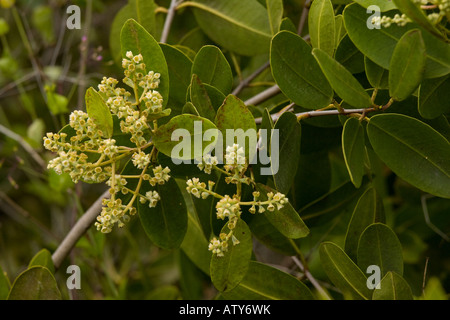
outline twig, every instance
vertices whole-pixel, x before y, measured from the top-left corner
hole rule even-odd
[[[324,289],[323,289],[317,281],[309,271],[304,266],[297,257],[293,256],[291,256],[291,257],[294,262],[300,269],[305,275],[306,277],[321,295],[324,299],[328,300],[332,300],[331,299]]]
[[[256,105],[272,97],[280,92],[280,89],[277,84],[263,91],[251,98],[245,101],[246,106],[247,105]]]
[[[309,11],[309,6],[310,0],[306,0],[303,5],[303,8],[299,22],[298,29],[297,33],[298,33],[300,36],[303,31]]]
[[[424,294],[426,282],[427,268],[428,270],[429,257],[426,257],[425,265],[424,270],[423,280],[422,285],[422,295]]]
[[[0,124],[0,132],[19,143],[42,168],[46,170],[47,166],[45,162],[35,150],[20,136],[4,126]]]
[[[241,81],[237,87],[233,90],[232,94],[234,95],[238,95],[245,87],[249,85],[249,83],[253,80],[266,69],[270,66],[270,62],[266,62],[266,63],[256,70],[249,76],[245,79]]]
[[[432,223],[430,218],[429,215],[427,203],[426,204],[427,199],[433,197],[432,195],[428,194],[421,196],[421,203],[425,221],[428,227],[431,229],[445,240],[445,241],[450,242],[450,237],[448,236]]]
[[[177,7],[182,1],[183,0],[171,0],[170,6],[168,10],[166,19],[164,25],[160,40],[161,43],[166,43],[167,41],[170,30],[175,14]]]
[[[52,258],[55,268],[59,268],[65,258],[66,258],[78,241],[94,222],[100,211],[102,206],[102,200],[110,196],[109,189],[101,195],[83,215],[76,223],[69,232],[53,254]]]

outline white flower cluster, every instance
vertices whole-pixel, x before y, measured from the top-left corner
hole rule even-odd
[[[142,203],[146,203],[144,202],[149,201],[149,207],[151,208],[156,207],[157,204],[160,199],[161,199],[160,196],[157,191],[148,191],[145,196],[146,197],[140,197],[140,202]]]
[[[288,203],[288,198],[283,194],[279,192],[275,193],[271,192],[267,193],[267,196],[268,200],[263,202],[259,201],[258,200],[260,196],[260,192],[257,191],[253,192],[254,202],[254,203],[249,210],[250,213],[254,214],[256,211],[256,206],[258,206],[258,212],[261,213],[265,212],[266,209],[272,213],[275,209],[280,210],[284,207],[284,205]],[[268,205],[267,206],[265,210],[264,205]]]
[[[217,157],[213,156],[212,157],[209,153],[205,155],[199,160],[196,160],[200,163],[197,166],[198,168],[208,174],[211,174],[212,168],[218,164],[218,160]]]
[[[170,174],[169,176],[170,171],[171,171],[169,167],[162,168],[162,166],[160,165],[154,168],[153,167],[153,172],[154,176],[148,179],[150,184],[153,186],[157,185],[161,185],[168,181],[170,178]]]
[[[383,27],[387,28],[391,26],[392,24],[396,24],[399,26],[404,26],[411,21],[405,14],[399,15],[400,14],[395,14],[393,18],[389,17],[390,16],[374,17],[372,19],[372,24],[376,25],[380,25]]]
[[[103,233],[108,233],[112,231],[113,226],[117,223],[118,227],[123,227],[128,220],[129,222],[130,216],[126,215],[126,206],[122,204],[121,199],[103,199],[102,203],[103,205],[102,210],[100,214],[97,218],[97,222],[95,224],[96,228]],[[129,211],[130,215],[134,215],[136,212],[136,208],[131,208]]]
[[[245,171],[247,167],[245,153],[244,149],[237,144],[233,144],[232,146],[228,146],[226,149],[225,160],[225,167],[224,165],[225,170],[230,171],[234,171],[236,168],[238,172],[241,173]]]

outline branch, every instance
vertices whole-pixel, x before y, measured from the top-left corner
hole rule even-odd
[[[20,136],[4,126],[0,124],[0,132],[19,143],[42,168],[46,170],[47,166],[45,162],[35,150]]]
[[[103,193],[92,205],[84,214],[75,224],[55,251],[52,256],[53,263],[56,269],[60,267],[63,261],[68,255],[78,241],[94,222],[100,211],[102,206],[102,199],[110,197],[109,189]]]
[[[327,300],[331,300],[331,299],[324,289],[323,289],[317,281],[309,271],[310,270],[307,270],[299,260],[297,257],[293,256],[291,257],[294,262],[300,269],[304,273],[306,277],[316,289],[320,294],[321,296]]]
[[[272,97],[280,92],[280,89],[277,84],[261,92],[253,97],[243,102],[247,105],[256,105]]]
[[[267,62],[255,71],[249,76],[247,78],[240,82],[238,86],[233,90],[232,94],[237,96],[245,87],[249,85],[249,83],[253,80],[266,69],[270,66],[270,62]]]
[[[179,0],[171,0],[170,6],[168,10],[167,15],[161,36],[160,42],[162,43],[166,43],[167,41],[170,30],[175,14],[177,7],[182,1],[183,0],[177,1]]]

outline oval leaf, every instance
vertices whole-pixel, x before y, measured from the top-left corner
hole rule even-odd
[[[312,46],[320,49],[327,53],[328,55],[333,56],[335,47],[335,21],[333,5],[330,0],[314,0],[310,8],[308,16],[308,27]]]
[[[398,42],[395,48],[390,62],[389,83],[390,96],[396,100],[403,100],[413,93],[420,83],[422,79],[426,60],[425,47],[420,30],[414,29],[404,34]]]
[[[344,295],[356,300],[369,300],[372,294],[366,285],[367,280],[365,275],[358,267],[344,252],[344,251],[335,244],[331,242],[325,242],[320,245],[319,251],[321,263],[323,268],[327,275],[334,285],[342,291]]]
[[[389,87],[389,71],[383,68],[382,67],[375,63],[366,56],[365,55],[364,59],[366,75],[369,82],[374,88],[383,89],[388,89]]]
[[[277,33],[279,31],[281,22],[283,17],[283,1],[281,0],[266,0],[266,5],[269,18],[270,27],[272,34],[273,35]]]
[[[355,45],[364,55],[377,64],[385,69],[389,69],[390,65],[390,61],[396,44],[403,34],[413,29],[421,29],[416,23],[409,23],[404,26],[398,26],[394,24],[387,28],[382,27],[379,29],[376,28],[372,29],[367,28],[367,21],[368,17],[366,9],[355,3],[349,5],[345,8],[343,13],[345,24],[348,34]],[[444,76],[450,72],[450,45],[438,39],[427,32],[422,32],[422,36],[425,44],[427,57],[426,66],[424,77],[431,78]],[[386,13],[386,15],[392,18],[398,11],[394,10]]]
[[[273,151],[271,155],[271,166],[272,170],[276,170],[273,175],[275,186],[278,191],[284,194],[288,193],[294,180],[298,166],[298,160],[300,156],[301,127],[296,117],[293,113],[287,112],[282,114],[275,124],[275,130],[278,130],[279,137],[278,146],[271,146],[272,150],[278,152],[278,156],[275,156]],[[272,139],[271,140],[272,145],[277,142]]]
[[[233,77],[230,65],[220,49],[215,46],[208,45],[202,47],[198,52],[194,60],[192,67],[192,74],[196,74],[202,82],[210,85],[220,90],[223,94],[227,95],[231,91],[233,83]]]
[[[345,122],[342,134],[342,146],[345,163],[351,180],[355,187],[358,188],[361,186],[362,180],[364,173],[364,162],[365,152],[364,133],[364,129],[359,120],[355,118],[350,118]]]
[[[358,266],[363,270],[367,270],[367,267],[374,264],[380,268],[382,277],[390,271],[393,271],[401,275],[403,274],[403,266],[402,247],[396,235],[387,225],[380,223],[375,223],[368,226],[361,235],[358,243],[357,258]]]
[[[244,1],[238,0],[229,0],[225,1],[219,0],[195,0],[189,4],[194,7],[194,15],[200,27],[206,35],[221,46],[239,54],[250,56],[268,52],[271,35],[271,32],[269,20],[266,9],[256,0],[248,0]]]
[[[236,288],[228,292],[223,293],[224,298],[232,300],[313,300],[314,298],[311,292],[307,286],[292,276],[275,268],[269,266],[255,261],[250,261],[249,269],[245,277]]]
[[[264,214],[267,219],[278,231],[288,238],[295,239],[306,237],[310,233],[308,228],[295,210],[289,202],[282,207],[279,211],[276,207],[273,212],[267,211]],[[261,184],[257,184],[256,188],[260,193],[260,201],[267,201],[267,192],[273,192],[274,194],[278,191],[272,189],[269,187]]]
[[[90,87],[86,92],[85,97],[86,109],[90,119],[91,118],[99,129],[103,132],[103,135],[109,138],[113,135],[113,119],[109,109],[105,102],[101,96],[94,88]]]
[[[187,231],[187,212],[185,202],[180,190],[175,180],[172,178],[164,184],[153,187],[146,182],[141,188],[140,193],[145,195],[146,192],[156,190],[161,199],[154,208],[150,208],[148,202],[142,203],[139,201],[137,206],[141,223],[148,237],[158,246],[162,248],[169,249],[178,248],[181,244]]]
[[[34,266],[22,272],[15,280],[8,297],[8,300],[61,300],[61,294],[57,286],[56,280],[47,268],[40,266]]]
[[[311,47],[299,36],[288,31],[280,31],[271,41],[270,60],[272,71],[272,75],[283,93],[290,99],[298,105],[308,109],[318,109],[327,106],[331,102],[333,95],[333,90],[325,77],[316,61],[311,54]]]
[[[210,271],[212,282],[217,289],[222,292],[230,291],[240,283],[247,273],[252,252],[252,242],[251,231],[245,222],[241,219],[239,219],[233,231],[233,235],[238,239],[239,243],[235,245],[229,241],[228,250],[224,252],[223,256],[213,255],[211,260]],[[230,232],[226,224],[220,232],[227,234]]]
[[[435,118],[439,116],[443,113],[450,113],[450,103],[447,102],[450,101],[450,75],[440,78],[430,79],[426,79],[420,84],[419,94],[418,109],[421,116],[427,119],[431,119]]]
[[[345,241],[345,251],[353,261],[357,262],[357,255],[358,243],[361,235],[368,226],[377,222],[385,223],[385,216],[383,203],[381,198],[373,187],[367,189],[358,201],[353,212],[347,231]]]
[[[202,82],[196,74],[193,73],[190,88],[190,98],[193,105],[194,105],[200,116],[204,117],[212,121],[215,119],[216,113],[212,105],[211,99],[210,99],[207,91]]]
[[[255,119],[245,103],[235,96],[230,94],[226,98],[222,106],[218,109],[215,120],[217,127],[222,133],[223,139],[225,139],[224,147],[237,143],[242,147],[244,147],[248,159],[253,159],[257,141]],[[246,143],[247,137],[249,141],[248,146]]]
[[[367,131],[370,142],[375,152],[388,167],[401,178],[416,187],[426,192],[445,198],[450,198],[450,158],[450,144],[443,136],[428,125],[414,118],[408,116],[397,114],[381,114],[372,117],[367,127]]]
[[[214,146],[217,140],[218,132],[216,127],[212,122],[207,119],[193,115],[188,114],[184,114],[172,118],[168,123],[161,126],[158,129],[152,136],[153,141],[158,150],[173,159],[184,160],[196,159],[202,157],[204,153],[210,151]],[[203,141],[204,133],[210,129],[213,130],[211,136],[217,137],[212,141]]]
[[[316,48],[311,52],[318,62],[322,70],[333,88],[339,96],[349,104],[355,107],[362,108],[370,107],[372,104],[370,97],[361,85],[346,68],[323,51]]]
[[[160,73],[160,84],[157,91],[163,96],[163,108],[167,105],[169,97],[169,73],[164,54],[158,43],[139,23],[132,19],[128,19],[125,23],[121,31],[120,39],[122,56],[125,59],[127,51],[131,51],[133,55],[142,54],[144,63],[145,63],[147,72],[152,71],[156,73]]]
[[[382,279],[380,282],[380,289],[374,290],[372,298],[374,300],[414,300],[413,294],[411,289],[407,282],[399,275],[394,272],[388,272]]]
[[[28,266],[29,269],[33,266],[42,266],[47,268],[52,274],[55,272],[55,268],[52,259],[51,253],[46,249],[43,249],[40,251],[33,257]]]
[[[191,78],[192,61],[180,50],[173,46],[161,43],[160,46],[164,54],[167,63],[170,82],[169,89],[169,100],[168,104],[173,111],[172,115],[176,116],[182,113],[181,111],[186,101],[186,96],[188,88],[190,84]]]

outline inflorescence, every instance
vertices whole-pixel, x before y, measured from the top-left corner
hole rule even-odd
[[[114,225],[121,227],[136,213],[135,202],[137,198],[142,203],[148,202],[150,208],[155,207],[160,199],[158,191],[148,191],[144,195],[139,192],[144,182],[154,186],[163,184],[170,179],[170,168],[159,166],[153,166],[154,146],[146,137],[152,129],[151,122],[156,126],[154,120],[168,114],[169,109],[163,111],[163,98],[157,90],[160,83],[160,74],[153,71],[147,73],[142,54],[135,55],[131,52],[127,52],[126,57],[122,62],[125,76],[122,81],[132,89],[132,93],[123,88],[117,87],[119,80],[104,77],[98,86],[99,92],[113,116],[119,121],[121,134],[127,135],[134,147],[118,145],[116,139],[108,137],[86,113],[80,110],[73,111],[69,118],[69,125],[58,133],[48,133],[43,139],[45,148],[59,155],[55,158],[49,161],[48,168],[53,169],[59,174],[68,173],[74,182],[83,181],[90,183],[99,183],[104,182],[109,186],[110,198],[102,200],[103,207],[95,225],[99,231],[106,233],[111,232]],[[118,166],[122,159],[130,159],[133,166],[142,172],[138,175],[120,175]],[[127,186],[130,179],[138,179],[137,188],[129,189]],[[123,203],[123,195],[133,194],[128,203]]]

